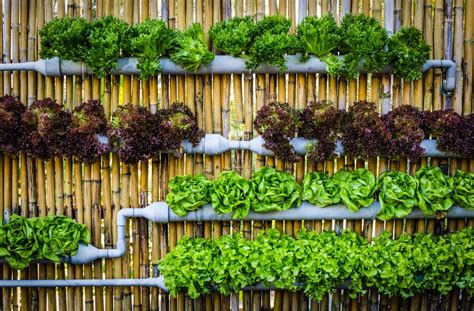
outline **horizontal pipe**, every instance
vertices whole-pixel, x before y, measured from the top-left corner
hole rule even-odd
[[[144,208],[126,208],[119,211],[117,218],[117,241],[116,248],[110,249],[99,249],[92,245],[88,245],[80,244],[76,255],[62,257],[61,262],[73,264],[86,264],[102,258],[113,258],[122,257],[125,252],[125,230],[126,218],[136,218],[140,217],[156,223],[164,223],[190,221],[230,221],[234,220],[255,221],[292,220],[338,220],[347,219],[351,220],[370,219],[375,219],[380,209],[380,202],[375,202],[368,207],[362,208],[356,212],[351,212],[342,204],[320,207],[304,202],[298,207],[287,210],[264,213],[257,213],[253,211],[249,211],[248,215],[244,218],[233,219],[233,213],[222,214],[216,213],[211,204],[207,204],[197,210],[189,212],[186,216],[182,217],[175,214],[165,202],[155,202]],[[450,218],[474,218],[474,210],[470,210],[457,206],[453,206],[447,212],[445,217]],[[425,216],[419,209],[415,209],[404,218],[409,219],[413,219],[436,218],[436,215]],[[5,263],[5,259],[1,259],[0,263]]]
[[[156,278],[123,279],[90,279],[46,280],[0,280],[0,288],[7,287],[13,288],[22,287],[40,287],[44,288],[53,287],[66,287],[109,286],[136,286],[157,287],[166,292],[170,290],[166,287],[163,275]],[[285,290],[284,288],[280,288],[272,284],[265,286],[262,282],[254,285],[245,287],[239,290],[246,291],[252,291],[259,290],[263,291],[276,290]],[[337,286],[337,289],[345,289],[348,287],[348,283],[343,285]],[[299,283],[294,285],[301,289],[305,284]],[[229,290],[233,291],[232,286]],[[217,287],[212,289],[216,291]]]
[[[249,141],[235,140],[230,140],[219,134],[206,134],[204,138],[194,147],[188,140],[184,140],[182,144],[184,152],[188,154],[197,154],[216,155],[224,153],[230,150],[247,150],[260,155],[267,156],[272,156],[273,152],[263,147],[265,142],[261,135]],[[425,156],[430,157],[456,157],[455,154],[443,152],[437,148],[437,140],[430,139],[426,139],[421,142],[421,146],[425,151]],[[300,137],[296,137],[291,140],[291,144],[295,151],[295,153],[302,156],[306,154],[306,146],[310,143],[317,141]],[[338,156],[344,155],[344,149],[341,140],[337,140],[335,152]]]
[[[285,73],[326,73],[327,71],[325,62],[313,56],[306,62],[300,62],[300,55],[289,55],[285,56],[287,69],[283,71],[278,67],[262,64],[257,69],[251,70],[246,68],[245,63],[245,59],[226,55],[217,55],[212,62],[199,68],[196,72],[187,71],[179,65],[174,63],[168,58],[160,58],[161,69],[161,73],[166,74],[178,75],[187,74],[241,74],[264,73],[274,74]],[[35,62],[18,63],[0,64],[0,71],[24,70],[35,71],[39,72],[44,75],[53,77],[67,75],[86,75],[93,74],[93,71],[83,63],[69,61],[56,58],[40,60]],[[455,63],[451,60],[428,60],[422,67],[423,72],[433,68],[448,68],[446,78],[443,82],[443,88],[445,92],[450,92],[454,90],[455,86]],[[117,67],[111,71],[111,74],[118,75],[122,74],[126,75],[139,74],[138,63],[138,58],[129,57],[127,58],[119,58],[117,61]],[[391,66],[387,66],[378,73],[390,73],[392,70]],[[359,68],[361,72],[365,72],[363,68]]]

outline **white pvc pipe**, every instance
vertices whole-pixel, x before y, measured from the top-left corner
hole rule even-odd
[[[161,69],[161,73],[166,74],[178,75],[187,74],[241,74],[264,73],[274,74],[285,73],[326,73],[326,63],[315,57],[310,57],[308,61],[303,63],[299,61],[300,55],[289,55],[285,56],[286,60],[287,69],[282,71],[277,67],[261,64],[258,69],[250,70],[245,67],[245,59],[226,55],[216,55],[214,60],[207,65],[201,67],[195,72],[191,72],[184,69],[167,58],[160,58]],[[66,75],[86,75],[93,74],[93,71],[84,64],[60,59],[56,57],[51,59],[39,60],[35,62],[17,63],[0,64],[0,71],[26,70],[39,72],[44,75],[52,77],[56,77]],[[449,92],[454,90],[456,73],[455,63],[451,60],[428,60],[422,67],[423,72],[433,68],[448,68],[445,81],[443,83],[444,91]],[[129,57],[131,58],[119,58],[117,61],[117,67],[111,71],[111,74],[118,75],[122,74],[126,75],[139,74],[138,63],[138,59]],[[378,73],[390,73],[392,67],[388,66]],[[364,72],[364,68],[360,68],[360,72]]]
[[[248,150],[254,153],[265,156],[269,156],[273,155],[273,152],[263,147],[265,141],[260,135],[249,141],[235,140],[230,140],[219,134],[206,134],[196,146],[193,146],[188,140],[184,140],[182,144],[184,152],[188,154],[197,154],[216,155],[224,153],[230,150]],[[437,141],[432,139],[422,140],[421,147],[425,149],[425,156],[430,157],[452,157],[457,155],[440,151],[437,147]],[[291,144],[298,155],[306,155],[306,145],[316,141],[300,137],[296,137],[291,140]],[[337,140],[335,152],[338,155],[344,155],[344,149],[341,141]]]

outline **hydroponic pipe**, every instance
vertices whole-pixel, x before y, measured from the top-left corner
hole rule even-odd
[[[186,140],[182,142],[184,152],[190,154],[199,154],[214,155],[221,154],[233,149],[238,150],[248,150],[260,155],[267,156],[273,155],[273,152],[263,147],[265,142],[263,138],[259,136],[249,141],[238,140],[238,141],[228,139],[219,134],[206,134],[204,138],[195,146]],[[421,147],[425,149],[425,155],[429,157],[439,157],[456,156],[456,155],[440,151],[437,147],[437,141],[435,140],[428,139],[421,142]],[[306,144],[316,141],[299,137],[291,139],[291,143],[297,155],[306,155]],[[341,141],[337,140],[335,152],[339,155],[344,155],[344,149]]]
[[[85,279],[53,280],[0,280],[0,287],[9,287],[13,288],[18,287],[73,287],[96,286],[136,286],[157,287],[168,293],[169,289],[165,285],[163,275],[155,278],[124,279]],[[274,285],[266,286],[262,283],[260,283],[242,288],[243,291],[266,290],[286,290],[283,288],[279,288]],[[337,289],[343,289],[347,288],[347,284],[337,286]],[[296,286],[301,287],[304,285],[297,282]],[[231,286],[230,291],[234,290]]]
[[[310,57],[307,62],[299,62],[300,55],[286,55],[286,61],[287,69],[283,71],[276,67],[263,64],[258,68],[254,70],[250,70],[246,68],[244,59],[226,55],[217,55],[213,61],[207,65],[200,67],[196,72],[192,72],[185,70],[179,65],[172,62],[167,58],[161,58],[160,62],[163,74],[181,75],[182,74],[240,74],[263,73],[275,74],[284,73],[326,73],[326,63],[315,57]],[[53,77],[66,75],[74,75],[93,74],[93,71],[84,64],[60,59],[56,57],[51,59],[39,60],[35,62],[15,63],[0,64],[0,71],[26,70],[39,72],[44,75]],[[422,67],[423,72],[433,68],[448,68],[445,81],[443,83],[443,87],[446,92],[454,90],[455,84],[455,63],[450,60],[428,60]],[[137,58],[118,58],[116,69],[112,70],[111,74],[123,74],[128,75],[140,73]],[[391,66],[387,66],[378,73],[391,73]],[[363,67],[360,72],[364,72]]]

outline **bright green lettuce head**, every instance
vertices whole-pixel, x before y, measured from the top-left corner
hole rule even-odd
[[[182,217],[186,215],[189,211],[193,211],[198,209],[204,205],[210,203],[210,189],[212,186],[212,182],[203,175],[199,174],[195,176],[176,176],[170,180],[169,184],[170,190],[166,197],[166,202],[176,215]]]
[[[326,173],[322,172],[313,172],[306,175],[303,181],[303,200],[315,205],[323,207],[330,205],[336,204],[340,202],[340,195],[339,193],[340,189]]]
[[[453,204],[453,200],[451,199],[453,184],[453,179],[443,174],[440,168],[438,167],[423,166],[416,172],[414,176],[418,183],[417,194],[420,208],[425,215],[430,215],[435,213],[438,211],[447,211]]]
[[[249,198],[250,185],[249,181],[233,171],[226,171],[221,173],[219,177],[213,181],[213,185],[211,189],[211,197],[214,210],[219,214],[234,213],[233,218],[243,218],[248,214],[250,207],[250,196]]]
[[[301,188],[299,184],[295,181],[294,177],[284,172],[281,172],[269,167],[264,167],[254,172],[250,181],[251,185],[251,191],[250,195],[251,199],[251,206],[255,212],[265,212],[286,210],[300,205],[302,201]]]
[[[461,206],[467,209],[474,209],[474,174],[469,172],[464,172],[457,170],[453,178],[453,198],[456,203]]]
[[[374,199],[373,197],[376,187],[376,183],[374,175],[365,168],[361,168],[354,171],[341,170],[334,174],[332,178],[334,183],[340,187],[340,193],[341,199],[344,204],[350,211],[354,212],[358,211],[362,207],[366,207],[373,203]]]
[[[416,179],[410,175],[397,171],[389,171],[382,173],[378,181],[378,187],[380,191],[379,198],[381,209],[377,216],[380,220],[388,220],[394,218],[402,218],[407,216],[418,203],[416,195],[416,191],[418,184]]]

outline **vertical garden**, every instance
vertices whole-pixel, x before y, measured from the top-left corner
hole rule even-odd
[[[470,310],[474,309],[474,120],[473,107],[474,1],[448,0],[2,0],[0,7],[2,22],[0,86],[0,310]]]

